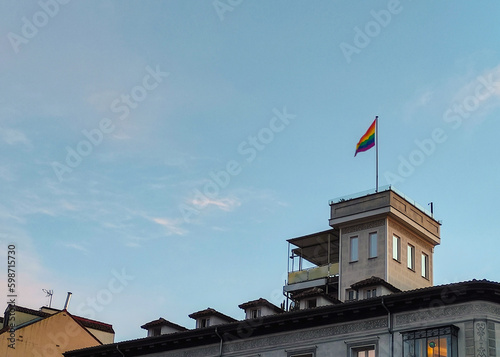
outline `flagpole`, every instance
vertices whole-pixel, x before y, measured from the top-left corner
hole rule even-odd
[[[378,128],[378,116],[376,116],[375,119],[376,123],[375,134],[375,138],[376,156],[376,185],[375,192],[378,192],[378,186],[379,188],[378,181],[378,170],[379,172],[378,163],[378,140],[379,135]]]

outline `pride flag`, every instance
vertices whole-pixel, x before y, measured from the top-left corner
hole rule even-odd
[[[368,150],[374,146],[375,146],[375,137],[376,133],[375,132],[377,119],[375,119],[369,128],[366,132],[360,139],[356,146],[355,156],[356,156],[358,152],[363,152]]]

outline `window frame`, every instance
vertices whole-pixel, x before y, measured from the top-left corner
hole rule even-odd
[[[349,253],[350,263],[358,262],[359,260],[359,237],[357,236],[351,236],[349,242]],[[353,243],[354,241],[355,243],[355,248],[354,250]],[[353,256],[353,253],[355,253],[355,256]]]
[[[421,351],[421,354],[427,355],[428,348],[435,348],[428,345],[434,340],[438,340],[438,348],[442,339],[446,338],[446,350],[449,352],[447,357],[458,357],[458,334],[459,328],[454,325],[444,325],[446,326],[441,326],[422,329],[409,331],[405,331],[401,332],[402,338],[403,357],[415,356],[415,353],[418,346],[423,347],[425,346],[425,350]],[[420,344],[414,342],[420,340]],[[421,343],[425,341],[425,345]]]
[[[199,328],[203,328],[211,326],[210,325],[210,318],[201,318],[199,321]]]
[[[358,357],[358,352],[374,351],[374,356],[377,357],[379,348],[378,347],[378,340],[377,340],[369,339],[371,340],[359,341],[355,341],[348,343],[347,344],[347,356],[350,357]]]
[[[413,244],[408,244],[407,247],[407,266],[409,270],[415,271],[415,246],[411,245]]]
[[[259,308],[252,308],[249,312],[249,317],[250,319],[254,319],[260,317],[261,317],[261,309]]]
[[[369,288],[365,290],[365,298],[367,299],[377,297],[377,288]]]
[[[421,273],[422,277],[429,280],[430,271],[429,266],[429,255],[423,252],[422,251],[421,258],[421,265],[422,265],[421,269]]]
[[[392,256],[393,260],[397,261],[397,262],[401,263],[401,238],[398,236],[394,234],[393,233],[392,252]],[[396,258],[395,256],[396,254]]]
[[[378,236],[377,232],[371,232],[370,234],[369,232],[368,245],[368,258],[371,259],[376,258],[378,255]]]
[[[284,351],[287,353],[287,357],[314,357],[316,356],[316,352],[317,346],[312,346],[314,347],[306,347],[294,349],[286,350]]]
[[[155,327],[152,329],[152,333],[151,336],[156,337],[156,336],[160,336],[161,334],[161,326],[157,327]]]
[[[307,309],[314,308],[318,306],[317,303],[318,303],[317,298],[310,298],[305,301],[306,305],[306,307]],[[312,305],[314,306],[311,306]]]

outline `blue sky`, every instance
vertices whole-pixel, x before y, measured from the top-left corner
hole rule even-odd
[[[186,315],[210,307],[239,319],[244,317],[237,304],[262,297],[279,305],[287,266],[287,239],[328,228],[329,199],[375,187],[375,149],[353,157],[356,143],[378,114],[379,119],[380,186],[390,183],[424,206],[433,201],[435,217],[442,221],[442,245],[435,249],[435,284],[479,278],[499,281],[498,232],[494,225],[498,211],[500,82],[499,1],[483,1],[479,7],[471,1],[423,2],[405,0],[359,2],[339,1],[182,0],[162,1],[5,1],[0,3],[0,253],[5,257],[8,244],[16,244],[18,303],[35,309],[49,302],[41,289],[54,289],[52,306],[62,308],[68,290],[74,294],[68,311],[114,324],[117,341],[146,336],[139,326],[160,316],[192,329],[194,322]],[[1,284],[0,293],[7,296],[6,284]]]

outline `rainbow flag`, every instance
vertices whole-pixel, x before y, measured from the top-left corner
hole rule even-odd
[[[363,152],[368,150],[374,146],[375,146],[375,138],[376,132],[375,134],[376,123],[377,119],[375,119],[369,128],[366,132],[360,139],[356,146],[355,156],[356,156],[358,152]]]

